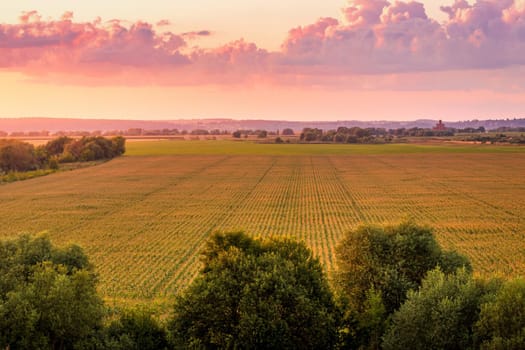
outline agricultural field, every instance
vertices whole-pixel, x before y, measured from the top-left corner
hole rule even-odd
[[[146,141],[128,143],[126,155],[96,166],[57,173],[35,179],[0,185],[0,236],[6,237],[25,232],[35,234],[45,231],[56,244],[73,242],[83,246],[100,274],[100,290],[108,303],[117,305],[143,303],[164,307],[170,303],[174,294],[189,283],[199,269],[199,251],[212,231],[242,230],[254,236],[283,236],[306,242],[320,258],[328,272],[336,269],[334,247],[345,232],[363,223],[387,224],[409,219],[434,227],[439,242],[446,248],[453,248],[471,257],[476,275],[524,276],[525,263],[525,147],[478,145],[280,145],[225,141]]]

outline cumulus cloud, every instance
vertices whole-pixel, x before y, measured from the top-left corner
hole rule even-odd
[[[368,27],[380,23],[380,17],[382,13],[384,8],[390,4],[385,0],[353,0],[346,8],[342,9],[346,19],[350,27],[355,29],[359,28]]]
[[[76,22],[72,13],[65,13],[59,20],[45,20],[35,11],[23,13],[17,24],[0,24],[0,68],[23,72],[34,76],[53,75],[76,76],[103,77],[113,82],[117,81],[168,84],[227,84],[266,81],[288,84],[303,83],[334,85],[356,81],[356,77],[370,77],[359,81],[397,81],[388,77],[404,74],[474,70],[495,71],[525,65],[525,0],[456,0],[440,8],[449,17],[441,23],[429,17],[423,4],[417,1],[381,0],[350,0],[342,12],[341,19],[321,18],[314,23],[291,29],[278,51],[270,52],[242,39],[211,49],[189,46],[188,41],[213,34],[208,29],[181,33],[161,31],[171,23],[167,19],[154,24],[144,22],[128,23],[118,20],[104,22],[98,18],[91,22]],[[384,75],[381,79],[369,78],[377,75]]]
[[[37,13],[33,11],[21,15],[19,24],[0,24],[0,66],[17,68],[28,67],[37,70],[57,70],[76,65],[80,68],[101,65],[134,66],[171,65],[182,65],[190,62],[180,51],[186,46],[186,40],[182,36],[169,32],[157,33],[151,24],[143,22],[138,22],[127,26],[117,19],[104,23],[99,19],[92,22],[80,23],[73,22],[73,13],[65,13],[59,21],[43,21]]]
[[[346,22],[340,23],[334,19],[324,18],[311,25],[291,30],[283,45],[287,63],[303,64],[305,62],[314,62],[331,68],[340,67],[334,71],[344,71],[353,73],[374,74],[461,69],[500,68],[518,64],[525,64],[525,7],[522,0],[478,0],[472,5],[464,0],[457,0],[450,6],[441,6],[442,11],[448,14],[448,21],[439,23],[427,15],[423,4],[415,1],[406,2],[400,1],[389,2],[382,0],[353,0],[343,11]],[[313,34],[315,28],[321,28]]]
[[[112,20],[104,22],[99,18],[91,22],[75,22],[72,13],[66,13],[58,20],[45,20],[35,11],[21,14],[19,24],[0,24],[0,69],[23,72],[32,76],[38,81],[57,80],[71,84],[77,81],[83,84],[156,84],[195,84],[218,83],[241,83],[254,79],[256,74],[262,74],[267,64],[269,55],[267,51],[259,48],[255,44],[240,40],[229,43],[213,49],[203,49],[196,47],[189,47],[188,40],[213,35],[208,29],[177,34],[169,31],[161,31],[157,29],[171,24],[167,21],[162,21],[154,25],[146,22],[127,23],[120,20]]]

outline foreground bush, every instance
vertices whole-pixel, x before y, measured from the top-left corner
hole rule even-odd
[[[126,311],[116,320],[111,323],[107,328],[104,335],[103,344],[99,348],[111,350],[161,350],[169,348],[167,337],[167,333],[164,327],[147,311],[137,309]]]
[[[479,320],[476,326],[477,341],[481,343],[481,349],[525,349],[525,279],[517,279],[505,283],[501,289],[497,292],[493,299],[481,305],[481,310]]]
[[[411,289],[417,289],[427,272],[440,265],[444,273],[454,272],[457,268],[465,266],[470,272],[471,268],[468,259],[454,252],[443,251],[435,239],[431,229],[409,222],[394,226],[381,227],[371,226],[361,226],[357,230],[347,233],[337,248],[337,262],[338,266],[337,279],[338,285],[349,300],[351,306],[361,311],[371,290],[380,294],[387,313],[390,314],[400,306],[406,298],[406,293]]]
[[[344,268],[338,276],[338,283],[352,287],[351,291],[362,289],[363,297],[354,299],[344,288],[338,289],[340,305],[336,305],[320,264],[304,244],[285,240],[255,240],[242,233],[216,234],[211,237],[202,254],[203,267],[200,274],[182,295],[177,296],[172,316],[167,323],[159,322],[150,312],[138,309],[108,314],[96,292],[96,276],[90,263],[80,247],[73,245],[62,248],[53,247],[46,237],[23,236],[15,240],[0,241],[0,349],[105,349],[109,350],[191,348],[324,349],[341,348],[376,349],[525,349],[525,281],[521,279],[507,281],[474,279],[468,261],[459,254],[441,251],[428,229],[409,223],[384,229],[366,226],[354,232],[355,237],[346,237],[339,249],[348,255],[338,255],[339,263],[343,257],[354,259],[342,262]],[[409,288],[398,306],[390,313],[388,296],[399,292],[403,288]],[[344,245],[353,240],[363,244],[357,247]],[[356,280],[348,279],[350,270],[355,274]]]
[[[17,240],[0,242],[0,348],[21,349],[71,349],[91,336],[101,327],[104,311],[102,302],[96,291],[96,278],[86,256],[78,246],[70,246],[64,249],[54,248],[46,237],[32,238],[28,236],[23,236]]]
[[[408,290],[417,290],[427,272],[439,265],[444,273],[450,273],[461,267],[471,270],[469,260],[455,252],[443,251],[435,239],[431,230],[426,227],[419,226],[411,222],[407,222],[394,226],[380,227],[369,225],[360,227],[347,233],[336,249],[338,268],[335,281],[341,296],[342,307],[345,311],[343,333],[346,345],[353,347],[365,347],[376,348],[380,346],[381,338],[388,326],[389,316],[402,305],[406,299]]]
[[[200,274],[183,295],[178,297],[170,327],[176,347],[183,348],[302,349],[329,349],[335,346],[337,328],[335,304],[320,263],[303,244],[290,241],[264,241],[254,240],[242,233],[214,234],[203,254],[203,268]]]
[[[416,291],[409,291],[406,302],[393,314],[391,327],[384,337],[383,349],[468,349],[474,347],[474,326],[479,317],[479,311],[480,305],[484,299],[498,285],[486,285],[480,281],[473,278],[470,272],[462,268],[451,274],[447,275],[438,268],[429,272],[427,276],[422,282],[422,286]]]
[[[34,170],[38,168],[39,166],[34,146],[28,143],[17,140],[12,140],[0,139],[0,174],[3,173]]]

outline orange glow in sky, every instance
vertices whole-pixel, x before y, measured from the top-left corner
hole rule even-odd
[[[412,2],[377,0],[329,0],[321,2],[255,0],[250,2],[201,0],[184,3],[157,0],[104,2],[97,0],[86,2],[21,0],[0,4],[0,117],[61,117],[149,119],[210,118],[313,120],[408,120],[422,118],[453,120],[524,117],[525,83],[525,2],[521,0],[456,2],[448,0]]]

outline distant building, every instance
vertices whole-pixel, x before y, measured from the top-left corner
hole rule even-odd
[[[445,124],[443,124],[442,120],[438,120],[440,121],[433,127],[433,130],[440,131],[445,131],[446,129]]]

